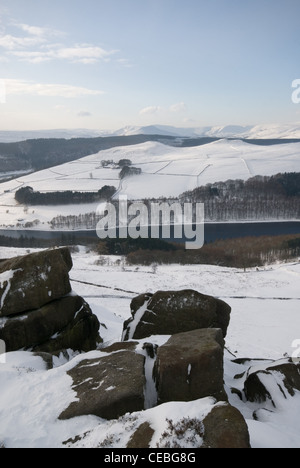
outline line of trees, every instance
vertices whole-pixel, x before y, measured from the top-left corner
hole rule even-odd
[[[67,191],[45,192],[34,191],[32,187],[23,187],[16,192],[15,198],[18,203],[28,205],[55,205],[78,204],[90,203],[106,201],[110,200],[116,192],[116,188],[112,186],[104,186],[97,192],[85,192]]]
[[[95,213],[97,212],[92,212],[85,214],[64,216],[60,215],[52,219],[50,222],[51,229],[58,230],[95,230],[98,222],[100,221],[100,216]]]

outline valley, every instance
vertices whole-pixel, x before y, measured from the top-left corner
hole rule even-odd
[[[186,147],[174,147],[154,141],[149,141],[133,145],[118,146],[56,166],[18,177],[0,185],[0,229],[33,229],[41,231],[52,230],[51,222],[54,218],[83,217],[97,212],[99,203],[74,204],[39,206],[28,206],[16,203],[15,194],[21,188],[30,187],[35,191],[43,194],[68,191],[81,192],[97,192],[105,186],[114,187],[116,192],[112,199],[118,199],[119,196],[125,196],[132,201],[148,199],[175,199],[185,192],[191,191],[199,187],[231,179],[245,181],[256,176],[271,176],[279,173],[300,172],[300,143],[282,143],[277,145],[265,146],[250,144],[240,140],[220,140],[200,146]],[[122,179],[116,166],[103,167],[102,160],[110,160],[116,163],[123,159],[131,160],[132,166],[142,171],[137,175],[128,176]],[[296,214],[282,219],[267,217],[268,221],[288,220],[293,222],[298,219]],[[239,221],[264,221],[267,219],[258,216]],[[81,224],[79,229],[91,229],[90,225]],[[234,214],[231,219],[224,220],[236,221]],[[206,221],[214,222],[213,217]],[[77,229],[73,225],[70,229]]]

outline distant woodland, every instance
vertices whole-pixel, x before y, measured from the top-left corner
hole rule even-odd
[[[205,219],[208,221],[231,221],[264,220],[275,220],[300,219],[300,173],[284,173],[269,177],[265,176],[256,176],[246,181],[240,180],[230,180],[207,185],[185,193],[180,196],[181,203],[193,202],[204,203],[205,207]]]
[[[297,259],[300,255],[300,235],[284,235],[280,236],[244,237],[217,241],[212,243],[206,244],[200,249],[190,251],[178,246],[175,251],[167,251],[144,249],[137,249],[127,254],[126,260],[129,265],[148,265],[179,264],[208,264],[228,267],[243,268],[243,269],[256,267],[260,267],[277,262],[289,261],[293,259]],[[105,252],[102,242],[98,248],[100,252]]]
[[[16,192],[15,198],[18,203],[31,206],[38,205],[56,205],[79,204],[109,201],[116,192],[116,188],[112,186],[104,186],[97,192],[84,192],[68,191],[46,192],[35,191],[30,187],[23,187]]]

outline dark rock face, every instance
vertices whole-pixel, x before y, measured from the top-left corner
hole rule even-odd
[[[132,301],[131,306],[132,318],[124,323],[124,327],[123,340],[138,339],[142,339],[155,334],[159,335],[174,334],[185,332],[197,329],[212,328],[220,328],[225,338],[230,319],[231,308],[224,302],[209,296],[203,295],[195,291],[189,290],[182,291],[158,292],[154,295],[148,294],[140,295]]]
[[[70,253],[67,248],[63,248],[45,251],[11,259],[0,264],[0,317],[13,315],[37,309],[45,305],[70,293],[71,288],[68,274],[72,267],[72,261]]]
[[[157,354],[157,358],[154,369],[154,377],[157,387],[159,403],[175,401],[191,401],[210,396],[214,397],[217,401],[227,401],[227,397],[223,383],[223,360],[224,340],[220,329],[204,329],[173,335],[166,344],[158,348]]]
[[[151,427],[149,423],[145,422],[139,426],[132,436],[127,445],[126,448],[137,449],[149,448],[153,436],[155,432]]]
[[[0,263],[0,339],[5,342],[7,352],[15,351],[21,349],[31,349],[36,351],[56,354],[65,349],[71,349],[75,351],[89,351],[96,348],[100,340],[99,331],[100,324],[97,318],[92,312],[89,306],[81,297],[74,295],[68,295],[71,291],[69,272],[72,267],[72,259],[68,248],[48,250],[22,257],[17,257]]]
[[[60,415],[60,419],[69,419],[78,416],[92,414],[108,420],[115,419],[129,412],[139,411],[144,409],[144,388],[145,384],[144,369],[145,357],[130,351],[120,351],[98,359],[83,361],[67,373],[73,378],[73,384],[72,388],[77,392],[78,401],[72,402],[70,406]]]
[[[66,306],[64,311],[68,310],[69,315],[73,310],[73,316],[66,326],[57,330],[54,337],[51,337],[46,341],[39,345],[34,347],[34,351],[43,351],[49,353],[56,354],[62,350],[67,349],[71,349],[75,351],[80,351],[87,352],[96,349],[101,339],[99,335],[99,329],[100,325],[97,317],[92,312],[88,304],[79,296],[71,296],[60,300],[60,307]]]
[[[51,303],[39,309],[13,317],[8,318],[0,330],[0,337],[4,340],[9,351],[15,351],[22,348],[32,348],[37,347],[50,340],[52,336],[67,328],[68,325],[73,322],[77,313],[84,308],[88,311],[88,306],[79,296],[69,296]]]
[[[203,421],[204,430],[203,445],[201,448],[241,448],[250,449],[250,438],[248,428],[244,418],[237,409],[226,403],[225,405],[215,406],[205,419]]]

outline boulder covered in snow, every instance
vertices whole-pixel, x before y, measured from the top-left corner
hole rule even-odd
[[[220,329],[200,329],[192,331],[174,335],[169,340],[165,345],[159,347],[157,351],[157,357],[154,369],[154,377],[157,386],[158,398],[159,403],[163,403],[173,401],[191,401],[206,397],[213,397],[218,401],[227,401],[227,396],[225,391],[223,382],[224,376],[223,363],[224,341],[222,333]]]
[[[277,361],[275,361],[270,365],[263,365],[258,368],[251,368],[248,370],[244,385],[244,393],[247,399],[252,402],[265,403],[270,403],[272,407],[276,408],[280,404],[281,400],[295,395],[296,391],[300,392],[300,363],[288,358]]]
[[[60,419],[64,420],[83,415],[94,415],[108,420],[115,419],[129,412],[136,412],[144,409],[144,390],[145,384],[144,367],[145,357],[132,351],[125,350],[117,352],[114,352],[98,359],[84,360],[68,372],[73,381],[72,389],[76,392],[76,401],[73,401],[67,409],[60,415]]]
[[[224,337],[226,336],[230,318],[231,309],[229,305],[222,301],[213,297],[201,294],[192,290],[184,290],[182,291],[160,291],[154,294],[144,294],[134,298],[131,304],[131,309],[132,317],[124,323],[123,340],[142,339],[152,335],[171,335],[198,329],[215,328],[221,329]]]
[[[69,278],[69,272],[72,267],[72,259],[68,248],[61,248],[44,251],[10,259],[0,263],[0,317],[10,316],[39,308],[70,293],[71,289]]]

